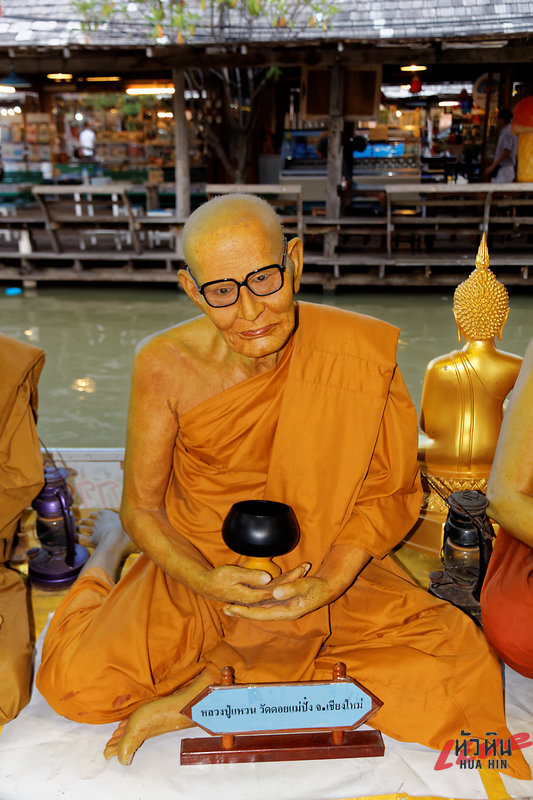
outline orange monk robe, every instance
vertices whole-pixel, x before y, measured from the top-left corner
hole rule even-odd
[[[90,570],[75,585],[53,619],[45,644],[38,686],[51,705],[61,714],[83,721],[104,722],[121,719],[147,700],[172,692],[206,668],[217,682],[220,668],[232,664],[238,682],[330,678],[333,663],[345,660],[349,673],[385,702],[372,723],[397,739],[417,741],[438,748],[465,729],[483,736],[486,731],[505,731],[499,666],[477,627],[458,610],[429,596],[406,576],[386,554],[399,543],[417,518],[421,497],[416,466],[417,440],[416,414],[394,360],[398,331],[379,321],[335,309],[301,303],[297,329],[274,369],[248,379],[204,402],[181,417],[166,500],[169,521],[216,566],[238,560],[224,544],[219,530],[232,502],[260,497],[291,504],[302,528],[300,542],[292,552],[276,560],[285,571],[307,559],[317,568],[334,541],[351,542],[374,557],[351,588],[334,603],[291,622],[258,622],[224,616],[219,605],[197,596],[170,578],[143,555],[114,589],[101,570]],[[513,760],[528,774],[520,753]]]
[[[28,615],[26,586],[21,574],[4,565],[9,558],[21,514],[36,496],[44,482],[43,465],[36,425],[38,398],[37,384],[44,364],[44,352],[30,344],[0,335],[0,726],[11,719],[29,702],[31,681],[33,652]]]
[[[481,593],[481,603],[482,617],[485,635],[493,648],[505,663],[521,674],[529,678],[533,678],[533,549],[504,530],[500,528],[496,540]]]

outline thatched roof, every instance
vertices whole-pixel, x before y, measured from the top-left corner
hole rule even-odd
[[[240,14],[238,5],[229,14],[225,35],[226,41],[245,42],[252,40],[285,40],[294,38],[375,42],[402,40],[466,39],[484,37],[503,38],[533,33],[533,3],[527,0],[441,0],[437,3],[433,0],[336,0],[337,13],[333,14],[324,29],[320,18],[311,29],[308,24],[311,15],[308,9],[298,16],[293,31],[256,22],[250,31],[248,20]],[[84,30],[82,17],[70,0],[3,0],[0,21],[0,44],[16,47],[37,46],[148,44],[153,41],[152,26],[140,6],[134,3],[128,5],[128,15],[116,14],[111,22],[100,19],[97,27],[90,31]],[[204,44],[208,40],[213,41],[208,15],[204,14],[190,41]],[[163,25],[164,30],[162,43],[172,43],[173,35],[170,27]]]
[[[228,13],[222,43],[205,16],[191,35],[182,45],[176,42],[175,30],[163,23],[160,39],[154,40],[153,27],[140,5],[130,2],[127,6],[128,13],[115,15],[112,22],[99,19],[97,26],[87,30],[81,15],[70,0],[1,0],[0,31],[0,70],[5,71],[11,66],[34,79],[50,70],[98,74],[114,69],[123,75],[155,72],[174,67],[230,62],[292,64],[332,63],[333,59],[364,63],[370,58],[380,64],[393,63],[407,50],[433,64],[530,63],[533,37],[533,3],[529,0],[424,0],[336,0],[337,13],[327,19],[319,17],[311,21],[309,10],[296,19],[294,28],[274,26],[257,20],[252,25],[239,11],[239,4]],[[188,9],[200,1],[188,0]]]

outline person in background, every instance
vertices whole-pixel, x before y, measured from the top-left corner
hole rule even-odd
[[[492,176],[491,181],[497,183],[510,183],[515,180],[518,144],[518,137],[511,132],[511,124],[513,116],[512,112],[506,108],[499,109],[497,120],[497,127],[499,134],[495,155],[491,164],[485,169],[484,176],[487,178]]]
[[[94,126],[92,122],[86,121],[79,135],[79,147],[78,152],[80,157],[85,160],[93,160],[95,156],[95,150],[96,134],[94,130]]]

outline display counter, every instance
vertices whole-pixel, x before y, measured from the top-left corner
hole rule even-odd
[[[417,182],[421,180],[418,140],[394,138],[373,141],[361,135],[350,138],[352,152],[345,153],[345,173],[349,168],[348,163],[353,162],[352,177],[353,189],[380,190],[385,186],[396,183]],[[327,169],[327,129],[298,129],[285,131],[282,144],[280,162],[280,184],[301,184],[303,201],[307,204],[325,204]]]

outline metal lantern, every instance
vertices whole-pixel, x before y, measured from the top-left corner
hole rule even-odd
[[[479,621],[480,617],[479,599],[481,589],[492,550],[493,529],[486,515],[488,500],[481,491],[464,491],[451,494],[447,500],[449,511],[444,527],[443,543],[441,553],[444,572],[435,572],[430,575],[430,592],[439,598],[444,599],[461,608]]]
[[[66,482],[68,471],[63,468],[47,465],[44,470],[45,483],[39,494],[32,502],[32,506],[37,512],[36,531],[41,547],[35,547],[28,551],[29,562],[28,573],[31,582],[43,589],[65,589],[73,583],[89,557],[89,550],[76,542],[76,526],[72,511],[73,500]]]

